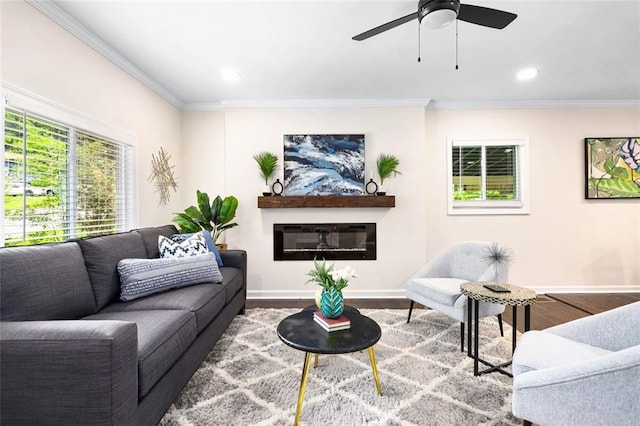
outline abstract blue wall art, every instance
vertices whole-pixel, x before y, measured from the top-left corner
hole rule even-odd
[[[284,195],[288,196],[305,195],[364,195],[365,189],[364,134],[343,134],[341,135],[284,135]]]

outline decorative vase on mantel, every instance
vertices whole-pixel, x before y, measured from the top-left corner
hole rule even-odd
[[[333,288],[326,288],[322,290],[320,302],[320,308],[323,315],[327,318],[337,318],[343,313],[344,309],[344,300],[342,292]]]

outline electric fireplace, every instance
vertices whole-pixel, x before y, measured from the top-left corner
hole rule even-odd
[[[307,224],[274,224],[273,232],[274,248],[274,260],[280,261],[287,260],[311,260],[315,259],[338,260],[376,260],[376,223],[309,223]]]

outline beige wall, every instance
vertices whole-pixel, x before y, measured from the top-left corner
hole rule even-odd
[[[249,294],[258,297],[292,297],[310,295],[315,288],[310,284],[305,285],[306,273],[312,265],[311,261],[273,262],[272,243],[272,223],[376,222],[378,235],[377,261],[337,262],[338,266],[349,264],[355,267],[359,276],[347,289],[347,296],[372,297],[402,294],[404,281],[412,272],[413,256],[425,258],[426,248],[426,234],[426,202],[422,195],[415,196],[414,188],[421,186],[422,160],[426,154],[424,142],[424,110],[419,108],[325,109],[267,109],[232,109],[224,112],[224,168],[224,195],[234,195],[240,200],[237,220],[239,226],[228,231],[225,239],[230,246],[246,248],[249,253]],[[366,177],[374,169],[376,156],[381,153],[393,153],[400,158],[402,175],[384,184],[390,192],[396,194],[397,207],[390,209],[365,208],[343,209],[257,209],[257,196],[262,192],[264,184],[252,155],[267,150],[277,154],[282,165],[283,135],[299,133],[364,133]],[[220,161],[203,158],[190,171],[197,174],[202,167],[220,167]],[[215,121],[221,112],[198,113],[200,119]],[[188,150],[195,149],[195,144],[185,148],[184,155],[195,158]],[[207,137],[199,145],[206,144],[211,139]],[[190,120],[195,114],[187,113]],[[282,169],[278,174],[282,180]],[[203,185],[214,185],[204,181]]]
[[[605,137],[640,136],[640,108],[569,109],[457,110],[428,110],[426,114],[426,140],[430,156],[424,180],[430,182],[428,218],[428,254],[433,255],[455,242],[467,239],[502,241],[513,248],[515,259],[510,276],[512,281],[541,290],[566,291],[579,290],[596,291],[615,290],[640,291],[640,200],[584,200],[585,164],[584,137]],[[499,137],[524,135],[530,138],[530,166],[531,214],[522,216],[448,216],[446,208],[446,137]]]
[[[171,201],[168,206],[159,207],[159,197],[147,179],[150,173],[151,155],[158,152],[161,146],[171,155],[177,176],[181,177],[181,111],[173,106],[31,6],[21,1],[1,1],[0,5],[1,49],[1,79],[3,83],[37,95],[68,109],[78,111],[89,119],[101,122],[119,132],[132,135],[137,149],[137,176],[138,226],[163,224],[171,221],[172,213],[182,206],[179,193],[172,193]]]
[[[201,188],[239,197],[238,227],[229,231],[226,238],[231,247],[248,249],[250,266],[249,292],[252,297],[297,297],[309,295],[313,289],[303,284],[311,262],[273,262],[272,257],[272,223],[351,221],[375,221],[378,225],[378,260],[338,262],[353,265],[361,276],[349,286],[347,297],[384,297],[403,296],[404,281],[428,259],[455,242],[466,240],[502,241],[513,248],[515,259],[511,272],[511,281],[542,291],[640,291],[640,202],[636,200],[605,201],[584,199],[584,138],[591,136],[623,136],[640,135],[640,108],[472,110],[425,110],[418,108],[323,109],[272,109],[266,108],[184,113],[183,134],[189,136],[183,145],[183,156],[192,160],[184,164],[185,178],[193,186],[186,198],[193,202],[192,189]],[[288,133],[365,133],[367,177],[380,151],[400,156],[402,175],[389,181],[387,189],[397,197],[397,207],[392,209],[258,209],[256,197],[262,190],[262,182],[251,155],[264,150],[273,151],[282,159],[282,135]],[[506,137],[526,136],[530,141],[531,213],[527,215],[471,216],[447,216],[446,171],[446,137]]]
[[[196,203],[196,189],[205,192],[212,196],[216,194],[225,195],[226,170],[225,145],[225,114],[221,111],[191,112],[185,111],[182,116],[182,145],[181,149],[183,161],[183,168],[184,172],[181,181],[181,192],[182,200],[180,212],[186,207]]]

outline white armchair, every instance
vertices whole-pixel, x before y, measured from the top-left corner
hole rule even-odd
[[[640,419],[640,301],[625,306],[540,331],[529,331],[522,336],[513,357],[513,388],[512,409],[515,416],[525,420],[525,424],[532,422],[543,425],[639,425]]]
[[[456,244],[434,258],[406,282],[406,296],[411,300],[407,322],[409,323],[415,302],[443,313],[461,322],[461,351],[464,351],[465,322],[467,318],[467,296],[462,295],[460,291],[460,285],[465,282],[472,281],[507,281],[510,252],[508,248],[497,243],[468,241]],[[503,305],[480,302],[479,307],[479,318],[497,315],[499,322],[501,335],[503,335],[502,314],[505,308]]]

